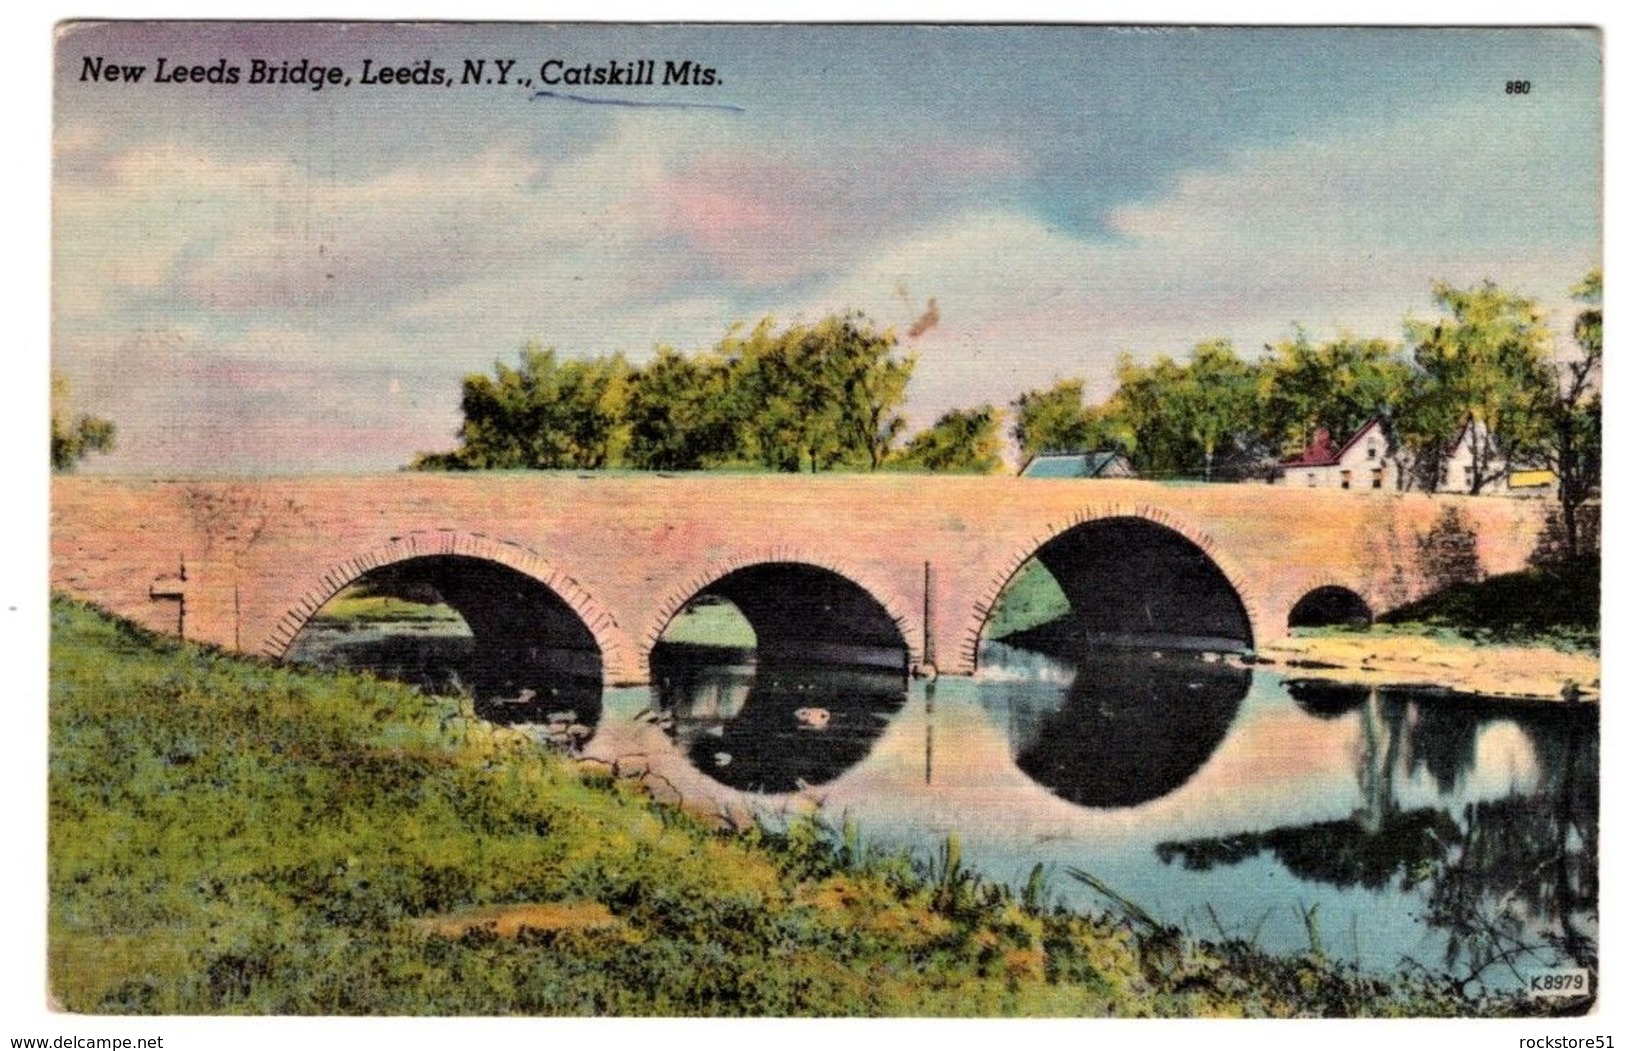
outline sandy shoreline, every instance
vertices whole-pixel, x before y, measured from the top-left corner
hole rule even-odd
[[[1509,698],[1598,701],[1600,692],[1600,659],[1594,654],[1565,652],[1541,647],[1453,643],[1417,636],[1350,633],[1346,635],[1282,638],[1257,647],[1258,663],[1284,673],[1300,668],[1305,676],[1374,685],[1428,684],[1470,693]]]

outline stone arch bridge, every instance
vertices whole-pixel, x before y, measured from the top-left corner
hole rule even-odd
[[[717,474],[662,476],[541,472],[284,478],[155,480],[68,475],[52,482],[52,587],[152,628],[271,659],[281,658],[304,623],[333,593],[388,565],[417,569],[464,616],[475,636],[543,638],[595,657],[605,682],[646,683],[651,649],[675,614],[702,592],[728,598],[752,621],[760,646],[888,647],[945,674],[972,674],[985,624],[1001,590],[1023,564],[1036,557],[1051,570],[1092,631],[1199,636],[1240,650],[1285,634],[1292,608],[1312,592],[1356,597],[1376,615],[1432,590],[1444,532],[1488,574],[1521,569],[1539,545],[1549,510],[1541,501],[1292,490],[1265,486],[905,475],[770,476]]]

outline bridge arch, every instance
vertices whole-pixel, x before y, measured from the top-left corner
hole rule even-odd
[[[1288,612],[1287,628],[1331,626],[1369,626],[1375,618],[1373,606],[1358,590],[1340,581],[1322,579],[1298,598]]]
[[[258,652],[273,660],[281,660],[303,627],[325,603],[345,588],[380,569],[412,563],[438,567],[449,572],[472,569],[477,573],[496,568],[509,574],[535,606],[531,620],[562,629],[570,643],[595,652],[603,679],[612,682],[625,681],[627,649],[620,640],[620,629],[614,618],[578,582],[533,551],[520,545],[478,534],[444,531],[423,531],[406,534],[331,565],[309,579],[261,643]],[[481,608],[479,601],[465,597],[461,603],[451,601],[478,638],[483,627],[488,635],[496,628],[504,612],[498,607]]]
[[[921,662],[924,650],[922,630],[903,610],[907,608],[883,585],[841,560],[799,549],[777,548],[712,564],[663,596],[641,647],[646,661],[680,612],[701,594],[716,595],[735,605],[756,632],[758,650],[768,654],[777,646],[802,646],[806,644],[880,650],[897,649],[900,662],[910,667]]]
[[[975,669],[987,627],[1001,595],[1026,565],[1036,560],[1050,570],[1074,607],[1092,631],[1140,631],[1208,637],[1236,648],[1251,649],[1260,633],[1260,594],[1244,572],[1218,548],[1210,535],[1156,505],[1110,505],[1087,507],[1039,532],[1030,543],[1011,555],[973,605],[973,621],[959,638],[959,656],[966,666]],[[1111,605],[1114,599],[1130,597],[1138,601],[1137,623],[1120,622]],[[1123,557],[1144,547],[1149,557]]]

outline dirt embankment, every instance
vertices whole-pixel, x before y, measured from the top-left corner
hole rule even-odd
[[[1377,685],[1427,684],[1471,693],[1505,697],[1597,701],[1600,693],[1600,660],[1596,654],[1563,652],[1552,648],[1505,645],[1483,645],[1442,641],[1422,636],[1353,633],[1278,639],[1257,648],[1258,662],[1276,665],[1279,670],[1302,669],[1306,676]]]

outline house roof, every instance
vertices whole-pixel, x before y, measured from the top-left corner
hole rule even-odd
[[[1309,448],[1297,456],[1280,461],[1278,466],[1282,468],[1330,466],[1338,464],[1344,455],[1360,441],[1370,430],[1379,424],[1378,418],[1372,417],[1360,426],[1350,438],[1339,446],[1332,442],[1329,430],[1323,427],[1318,429]]]
[[[1470,433],[1477,432],[1483,434],[1486,444],[1485,449],[1492,457],[1498,453],[1494,437],[1475,417],[1470,416],[1463,423],[1457,432],[1455,437],[1448,446],[1447,455],[1454,456],[1468,439]]]
[[[1121,454],[1114,451],[1104,450],[1075,454],[1058,455],[1054,454],[1042,454],[1033,458],[1021,472],[1022,477],[1055,477],[1078,478],[1096,477]]]

